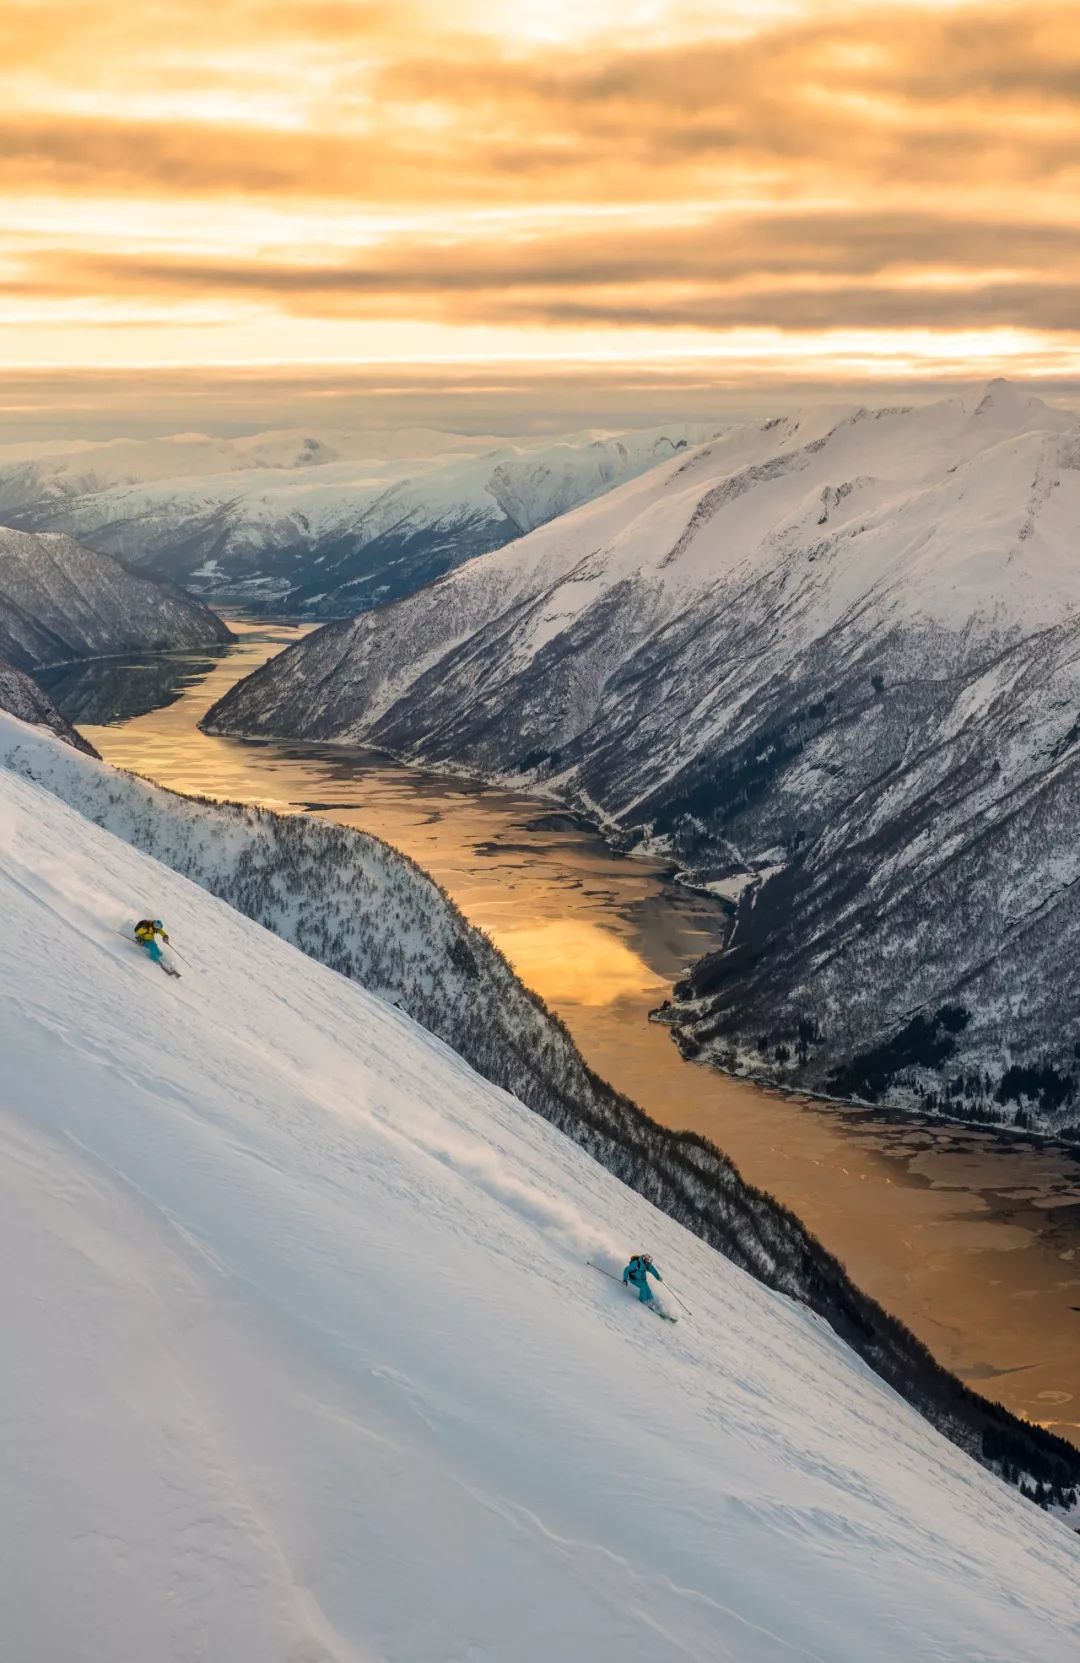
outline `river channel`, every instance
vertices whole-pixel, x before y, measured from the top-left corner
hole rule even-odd
[[[420,772],[367,753],[325,746],[236,741],[202,735],[196,723],[215,699],[304,628],[232,620],[238,643],[215,652],[67,667],[48,678],[54,697],[109,761],[174,789],[325,816],[379,835],[417,860],[443,884],[473,922],[488,931],[530,985],[562,1016],[590,1064],[662,1122],[706,1134],[733,1157],[747,1178],[789,1205],[845,1264],[857,1282],[910,1326],[942,1362],[988,1396],[1080,1443],[1080,1151],[1008,1135],[837,1108],[771,1093],[681,1060],[666,1030],[647,1019],[683,968],[715,942],[721,918],[714,902],[678,887],[659,863],[617,856],[587,827],[534,799]]]

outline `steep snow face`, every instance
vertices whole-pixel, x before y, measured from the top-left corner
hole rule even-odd
[[[66,743],[90,756],[97,757],[96,750],[62,715],[45,692],[26,674],[0,659],[0,710],[34,726],[44,727]]]
[[[208,594],[227,593],[324,616],[355,612],[407,594],[476,554],[487,552],[647,469],[710,433],[708,426],[691,424],[608,437],[584,434],[557,441],[509,443],[416,430],[374,436],[365,450],[357,435],[344,459],[312,455],[304,467],[267,460],[266,445],[237,465],[141,480],[79,485],[83,474],[72,474],[68,490],[18,476],[5,492],[0,469],[0,513],[21,526],[70,532],[98,549]]]
[[[852,1285],[844,1270],[786,1209],[744,1183],[729,1159],[708,1142],[660,1127],[589,1071],[565,1029],[519,981],[508,963],[419,868],[378,840],[313,818],[188,799],[82,759],[15,723],[0,723],[0,766],[39,785],[95,823],[189,878],[320,962],[353,979],[451,1045],[479,1073],[553,1124],[620,1180],[769,1287],[804,1302],[948,1437],[1051,1507],[1075,1513],[1080,1495],[1080,1452],[975,1395],[935,1364],[911,1334]],[[156,913],[157,901],[148,894],[139,909]]]
[[[58,534],[30,534],[0,527],[0,655],[24,671],[77,658],[100,657],[123,652],[158,651],[206,645],[232,639],[227,627],[199,601],[172,588],[131,573],[114,560]]]
[[[313,635],[231,693],[207,719],[217,730],[368,741],[408,757],[538,787],[593,813],[615,832],[675,850],[699,879],[745,890],[735,947],[687,990],[675,1016],[688,1049],[800,1085],[1054,1128],[1080,1123],[1072,1055],[1080,1040],[1080,990],[1057,980],[1057,954],[1072,952],[1080,921],[1069,876],[1077,729],[1073,634],[1080,625],[1080,425],[1074,416],[997,382],[978,395],[911,410],[817,412],[736,430],[622,487],[392,609]],[[937,1048],[917,1045],[854,1079],[845,1066],[889,1041],[913,1017],[954,1003],[966,1014]]]
[[[0,960],[2,1242],[7,1313],[20,1343],[5,1348],[1,1585],[6,1634],[20,1657],[79,1659],[212,1656],[253,1663],[619,1658],[621,1663],[787,1660],[1066,1663],[1078,1645],[1078,1541],[938,1438],[811,1316],[740,1274],[396,1012],[67,808],[34,781],[0,772],[0,895],[8,950]],[[646,1243],[694,1307],[693,1320],[661,1325],[583,1260],[617,1268],[625,1250]],[[152,899],[186,956],[181,981],[168,981],[116,932]]]

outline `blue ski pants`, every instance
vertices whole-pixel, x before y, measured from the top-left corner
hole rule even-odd
[[[161,963],[163,958],[160,947],[156,939],[153,938],[141,941],[141,944],[155,963]]]

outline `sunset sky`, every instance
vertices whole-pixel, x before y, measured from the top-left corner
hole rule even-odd
[[[155,412],[164,426],[188,423],[353,419],[372,391],[408,417],[520,421],[566,425],[567,412],[696,411],[729,400],[774,403],[783,385],[923,388],[1005,372],[1080,387],[1080,6],[955,0],[891,5],[868,0],[77,0],[1,0],[0,118],[5,198],[0,244],[4,435]]]

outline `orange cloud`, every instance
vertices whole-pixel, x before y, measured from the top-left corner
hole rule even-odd
[[[605,331],[635,331],[635,351],[716,348],[741,329],[820,339],[820,363],[854,375],[875,353],[835,358],[837,331],[880,332],[890,364],[904,330],[912,333],[911,365],[932,361],[934,331],[942,332],[941,362],[954,364],[956,332],[1012,331],[1017,371],[1032,366],[1028,343],[1080,341],[1080,13],[1072,3],[818,4],[808,0],[641,1],[641,29],[614,31],[608,0],[522,4],[501,0],[187,0],[8,0],[0,10],[0,143],[12,228],[0,237],[0,321],[24,356],[34,338],[53,362],[68,341],[74,362],[112,358],[117,327],[139,336],[141,358],[188,359],[203,327],[208,361],[231,335],[237,355],[322,351],[328,323],[347,322],[341,351],[378,354],[394,322],[393,349],[437,354],[568,351],[578,331],[589,355]]]
[[[137,297],[169,304],[190,297],[236,297],[307,314],[523,320],[535,324],[573,320],[617,324],[646,322],[659,329],[690,323],[716,328],[735,325],[816,327],[920,325],[956,328],[977,321],[1058,330],[1077,328],[1076,286],[1080,273],[1080,241],[1071,228],[1052,222],[975,219],[869,211],[854,222],[846,212],[734,215],[688,227],[629,229],[618,223],[571,235],[556,229],[504,241],[493,239],[430,240],[403,234],[347,259],[292,260],[269,251],[256,260],[30,248],[13,267],[0,292],[39,296]]]

